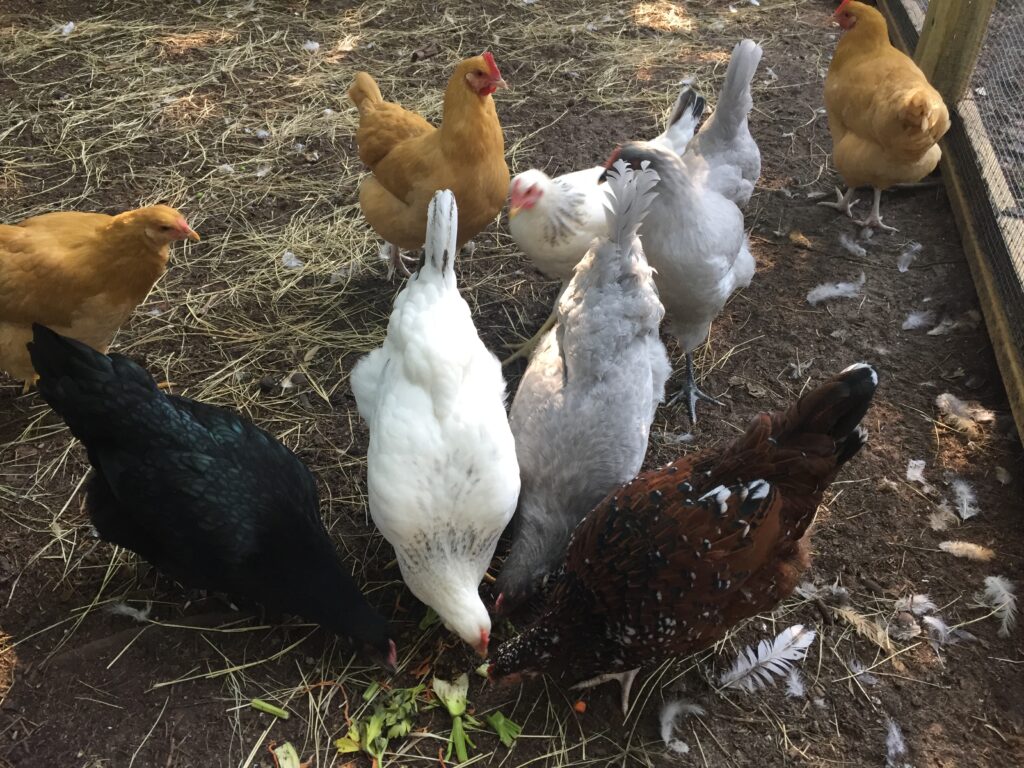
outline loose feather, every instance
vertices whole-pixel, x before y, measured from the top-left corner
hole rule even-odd
[[[792,667],[786,675],[786,696],[790,698],[804,698],[806,694],[805,687],[802,677],[798,669]]]
[[[928,310],[922,311],[915,311],[908,314],[901,327],[904,330],[914,330],[930,326],[934,322],[935,312]]]
[[[974,597],[981,604],[992,609],[996,618],[1000,619],[1001,625],[997,635],[1001,637],[1008,637],[1016,622],[1017,609],[1016,604],[1015,587],[1009,580],[1001,576],[990,576],[985,578],[985,590]]]
[[[886,768],[908,768],[909,764],[905,762],[908,752],[902,731],[899,725],[894,721],[890,720],[889,723],[886,741]]]
[[[750,646],[739,654],[731,669],[720,676],[718,685],[723,689],[737,689],[751,693],[766,687],[773,682],[775,678],[786,675],[794,668],[794,664],[804,659],[816,633],[798,624],[781,631],[773,640],[763,640],[759,643],[756,651]]]
[[[992,560],[995,555],[994,551],[986,547],[968,542],[959,540],[948,540],[940,543],[938,548],[954,556],[979,561],[986,562]]]
[[[909,612],[917,616],[921,616],[936,611],[937,607],[927,594],[916,594],[909,597],[901,598],[895,602],[895,610]]]
[[[977,499],[974,491],[968,483],[964,479],[957,478],[952,481],[952,487],[955,499],[955,509],[957,513],[962,520],[967,520],[977,515],[980,511],[977,505]]]
[[[705,709],[697,705],[681,700],[667,701],[661,708],[659,717],[661,737],[669,750],[678,755],[684,755],[689,753],[690,746],[673,735],[680,717],[701,716],[705,715]]]
[[[836,298],[855,298],[860,295],[861,290],[866,280],[865,274],[862,272],[860,276],[856,281],[821,284],[810,291],[807,296],[808,304],[815,305],[821,302]]]

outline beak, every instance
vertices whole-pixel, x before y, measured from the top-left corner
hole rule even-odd
[[[489,633],[485,630],[481,630],[480,635],[480,642],[475,649],[478,655],[482,658],[486,659],[488,651],[489,639]]]
[[[603,173],[601,175],[598,180],[598,184],[604,183],[607,181],[608,173],[608,169],[605,169]]]
[[[508,84],[501,78],[496,79],[498,80],[493,80],[491,83],[495,90],[506,88],[508,88]]]
[[[187,235],[188,239],[194,242],[198,242],[201,240],[200,235],[195,231],[189,228]]]
[[[508,217],[510,220],[520,213],[523,207],[520,206],[509,206]]]

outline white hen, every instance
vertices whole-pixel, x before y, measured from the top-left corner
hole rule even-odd
[[[510,187],[509,230],[516,243],[537,269],[550,279],[562,281],[562,291],[572,277],[574,268],[587,252],[595,240],[608,238],[608,227],[605,212],[606,188],[598,182],[605,170],[601,165],[552,178],[540,170],[532,169],[519,174],[512,180]],[[685,151],[703,113],[705,100],[688,86],[684,85],[670,114],[666,130],[651,141],[679,155]],[[528,355],[540,338],[554,324],[554,311],[539,332],[504,363]]]
[[[477,589],[490,562],[499,537],[515,511],[520,485],[514,441],[504,408],[506,390],[499,363],[479,339],[467,304],[458,291],[454,270],[456,251],[457,214],[454,196],[447,190],[436,193],[429,207],[424,263],[397,296],[384,344],[359,361],[350,378],[360,413],[369,426],[368,473],[369,506],[374,522],[394,548],[404,580],[415,596],[435,610],[446,626],[485,656],[492,622]]]

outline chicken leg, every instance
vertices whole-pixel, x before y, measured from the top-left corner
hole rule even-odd
[[[671,408],[685,395],[688,399],[688,414],[692,426],[696,426],[696,404],[699,399],[719,406],[724,406],[722,402],[700,390],[696,384],[695,380],[692,354],[688,352],[685,356],[686,370],[686,379],[682,388],[672,397],[668,403]]]
[[[852,219],[852,206],[855,204],[854,197],[856,191],[854,187],[848,188],[845,194],[841,193],[838,187],[835,189],[837,198],[835,201],[821,201],[817,205],[833,208]]]
[[[515,346],[512,354],[502,361],[502,366],[506,366],[515,360],[521,358],[528,358],[532,353],[543,337],[557,323],[557,309],[554,308],[539,330],[528,340],[522,344]]]
[[[628,716],[629,708],[629,700],[632,685],[639,671],[639,667],[628,671],[619,673],[606,673],[573,685],[572,689],[576,690],[587,689],[612,680],[619,681],[621,688],[621,701],[623,716],[624,718]]]
[[[401,272],[404,277],[410,277],[411,273],[406,263],[407,258],[402,254],[400,249],[396,244],[386,243],[381,249],[381,255],[382,259],[388,262],[388,279],[392,279],[397,271]],[[409,259],[411,262],[415,259]]]
[[[865,227],[874,227],[887,232],[895,232],[899,231],[895,227],[889,226],[883,223],[880,215],[880,203],[882,191],[880,188],[874,187],[874,200],[872,210],[870,214],[866,219],[854,222],[860,226]]]

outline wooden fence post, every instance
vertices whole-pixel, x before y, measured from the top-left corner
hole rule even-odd
[[[927,11],[914,57],[916,62],[932,84],[940,93],[948,105],[953,106],[959,102],[969,83],[994,8],[996,0],[929,0]]]

